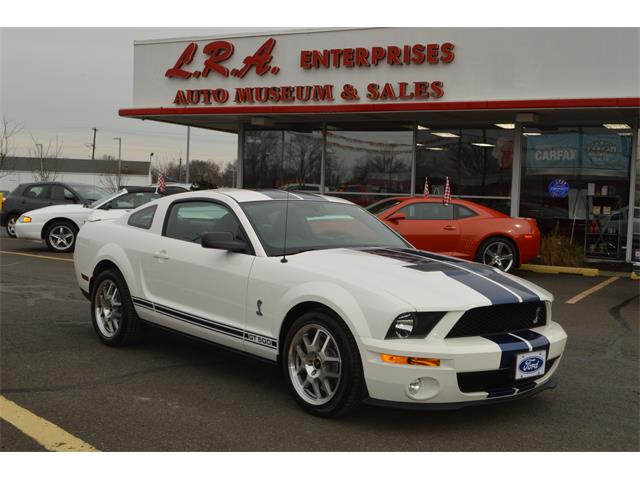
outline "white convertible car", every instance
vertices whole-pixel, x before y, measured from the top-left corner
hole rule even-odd
[[[94,219],[117,217],[130,210],[162,196],[154,185],[147,187],[126,187],[115,193],[106,196],[86,205],[76,204],[67,204],[55,205],[29,211],[20,216],[15,225],[16,237],[33,240],[44,241],[49,250],[56,252],[70,252],[74,250],[77,233],[80,228],[90,216]],[[183,187],[171,187],[167,186],[167,194],[189,191]]]
[[[280,364],[295,399],[307,411],[323,416],[345,413],[364,401],[374,404],[427,409],[452,408],[518,399],[555,386],[553,376],[561,360],[567,337],[561,326],[552,321],[552,294],[528,282],[487,266],[417,250],[373,216],[348,201],[314,194],[224,189],[180,194],[157,200],[112,221],[87,222],[79,232],[74,259],[78,283],[91,302],[91,316],[98,338],[108,345],[119,346],[136,341],[142,322],[152,323]]]

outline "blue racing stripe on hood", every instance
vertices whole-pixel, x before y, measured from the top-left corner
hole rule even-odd
[[[466,266],[462,268],[451,262],[445,262],[427,255],[423,252],[416,250],[404,249],[375,248],[371,249],[363,249],[362,251],[409,263],[405,267],[424,272],[440,272],[472,289],[481,294],[490,300],[492,304],[501,304],[516,303],[520,302],[520,298],[508,289],[500,285],[497,281],[488,279],[487,276],[475,271],[470,271]]]
[[[436,260],[445,261],[449,263],[459,265],[459,266],[472,271],[489,279],[502,284],[507,287],[521,297],[523,302],[535,301],[539,301],[540,297],[534,292],[525,286],[501,273],[496,272],[493,268],[482,264],[472,262],[422,251],[416,251],[416,254],[422,256]]]

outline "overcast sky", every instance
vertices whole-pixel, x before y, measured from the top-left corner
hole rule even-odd
[[[31,135],[45,146],[57,136],[64,142],[64,155],[73,158],[90,158],[91,127],[97,127],[96,159],[106,155],[117,157],[117,143],[112,137],[123,137],[123,160],[148,160],[150,152],[154,152],[154,159],[161,162],[184,157],[186,149],[186,127],[118,117],[118,109],[132,106],[133,76],[133,40],[204,35],[213,36],[237,32],[256,31],[260,29],[222,28],[207,28],[1,28],[0,34],[0,116],[22,126],[22,132],[15,139],[15,155],[26,155],[35,150]],[[236,157],[236,135],[192,128],[190,158],[216,161],[225,164]]]

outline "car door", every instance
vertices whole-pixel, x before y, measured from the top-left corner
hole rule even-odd
[[[232,232],[236,238],[245,236],[239,221],[230,207],[224,203],[206,199],[176,200],[167,209],[161,236],[142,260],[144,282],[149,300],[153,301],[155,310],[169,320],[172,327],[238,349],[243,349],[244,323],[248,279],[255,257],[252,252],[235,253],[224,250],[203,248],[199,242],[205,232]]]
[[[74,193],[67,188],[62,185],[58,184],[51,184],[51,199],[53,204],[67,204],[78,203],[78,199]]]
[[[51,198],[51,184],[35,184],[26,187],[21,199],[19,208],[22,213],[44,207],[54,204]]]
[[[450,255],[455,255],[458,249],[459,238],[460,234],[457,222],[453,215],[453,205],[447,205],[437,202],[415,202],[402,207],[393,214],[402,213],[407,218],[394,221],[390,225],[415,247],[424,250],[439,252]]]

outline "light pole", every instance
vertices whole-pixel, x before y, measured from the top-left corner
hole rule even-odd
[[[118,159],[117,180],[117,188],[118,192],[120,190],[121,182],[121,149],[122,141],[121,137],[114,137],[113,140],[117,140],[119,145],[118,150]]]
[[[187,129],[187,135],[186,156],[186,164],[185,183],[189,185],[189,171],[190,149],[190,126],[188,126]]]
[[[148,172],[149,172],[148,178],[150,186],[152,184],[151,167],[152,157],[154,156],[154,152],[150,152],[149,157],[149,168]]]

